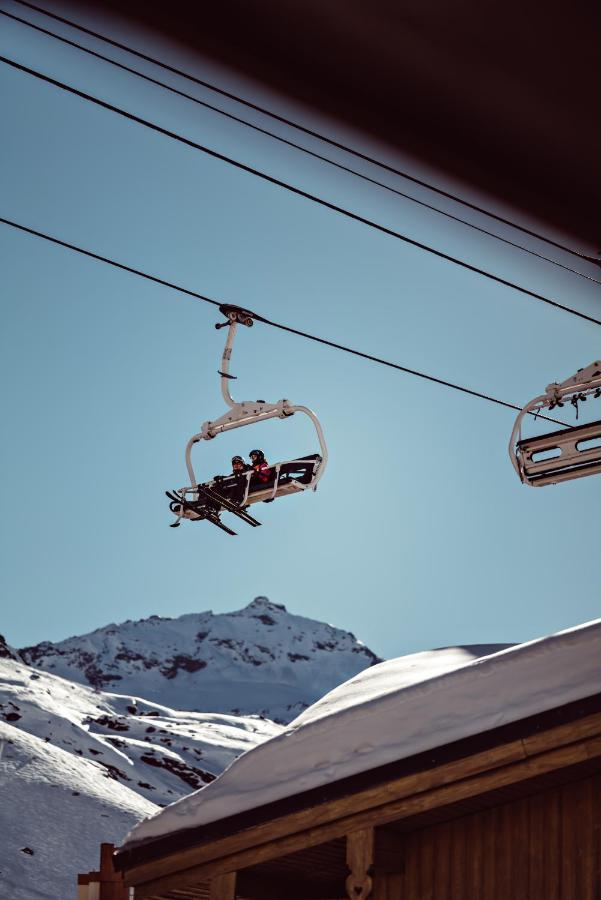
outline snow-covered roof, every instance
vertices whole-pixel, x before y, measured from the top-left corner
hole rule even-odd
[[[213,783],[171,805],[133,828],[124,844],[126,848],[182,830],[195,828],[456,741],[601,692],[601,619],[474,660],[467,651],[457,648],[414,654],[371,667],[335,689],[305,711],[280,734],[242,755]]]

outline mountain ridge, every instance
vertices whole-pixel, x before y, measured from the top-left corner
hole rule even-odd
[[[151,616],[143,619],[108,624],[87,634],[71,637],[59,642],[46,641],[18,650],[18,657],[27,664],[100,690],[137,695],[172,708],[237,714],[258,714],[280,722],[288,722],[332,688],[366,668],[382,660],[351,633],[322,622],[289,613],[284,606],[258,596],[244,608],[226,613],[201,612],[172,617]]]

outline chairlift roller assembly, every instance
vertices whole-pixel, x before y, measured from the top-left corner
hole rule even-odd
[[[522,421],[528,413],[536,414],[545,409],[552,410],[569,402],[578,411],[578,404],[586,401],[589,396],[601,397],[601,361],[597,360],[563,382],[548,384],[545,394],[537,397],[525,406],[517,416],[510,439],[509,452],[512,463],[522,482],[531,486],[543,486],[601,473],[601,421],[570,427],[544,435],[523,439],[521,433]]]
[[[219,371],[222,395],[228,409],[220,418],[204,422],[200,432],[190,437],[185,452],[185,461],[191,485],[172,492],[166,492],[170,501],[169,508],[176,517],[172,527],[179,525],[182,519],[194,521],[206,520],[231,534],[236,534],[221,523],[220,514],[224,511],[231,512],[241,520],[254,527],[261,524],[246,511],[250,505],[262,501],[270,501],[286,495],[310,489],[315,490],[326,468],[328,452],[321,424],[313,411],[304,406],[294,405],[284,398],[273,404],[262,400],[235,402],[230,393],[229,382],[236,379],[229,372],[232,349],[238,325],[252,327],[254,314],[250,311],[236,306],[223,305],[219,308],[227,320],[216,325],[217,329],[228,327],[228,333]],[[267,481],[259,481],[254,471],[216,478],[203,483],[198,482],[192,463],[191,455],[193,446],[204,440],[211,440],[227,431],[275,418],[286,419],[297,413],[303,413],[310,418],[316,430],[321,452],[269,465]]]

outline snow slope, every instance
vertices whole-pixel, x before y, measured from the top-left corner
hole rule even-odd
[[[239,755],[281,732],[283,728],[259,714],[263,711],[287,720],[340,682],[379,661],[376,656],[349,633],[287,612],[283,607],[259,597],[243,610],[219,616],[208,612],[168,620],[157,617],[111,626],[55,644],[46,642],[19,652],[0,639],[0,832],[5,838],[0,846],[0,899],[6,900],[62,900],[74,896],[76,873],[97,868],[100,842],[119,843],[136,822],[211,781]],[[241,709],[253,715],[237,715]]]
[[[136,695],[172,708],[249,714],[256,713],[285,723],[337,685],[381,660],[350,633],[326,624],[288,613],[284,607],[259,596],[245,608],[236,612],[215,615],[211,612],[184,615],[175,619],[157,617],[110,625],[83,636],[73,637],[58,643],[45,642],[19,651],[24,661],[38,668],[98,688]]]
[[[524,644],[474,660],[459,649],[417,654],[377,665],[340,686],[299,716],[284,732],[236,760],[215,782],[170,806],[133,829],[124,846],[132,845],[183,829],[196,827],[413,755],[594,694],[601,691],[601,620],[545,638]]]
[[[0,722],[0,745],[3,751],[0,761],[0,831],[2,835],[2,854],[0,862],[0,896],[5,900],[61,900],[76,897],[76,873],[97,868],[100,841],[120,841],[128,828],[145,815],[150,815],[160,808],[116,781],[101,776],[94,764],[5,723]]]
[[[128,695],[107,694],[31,668],[7,654],[0,659],[0,833],[3,837],[0,852],[0,897],[4,900],[62,900],[74,896],[77,872],[96,869],[101,841],[118,842],[137,821],[211,780],[241,753],[280,732],[282,727],[258,717],[239,718],[229,715],[180,712]]]

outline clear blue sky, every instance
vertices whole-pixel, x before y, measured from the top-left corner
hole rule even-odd
[[[225,334],[212,328],[218,317],[213,308],[0,225],[1,289],[1,378],[3,383],[1,629],[15,646],[64,637],[127,618],[237,609],[261,593],[299,613],[348,628],[384,657],[456,643],[527,640],[600,615],[598,548],[601,477],[535,490],[520,485],[507,456],[513,412],[262,326],[240,332],[232,363],[237,398],[291,399],[318,411],[330,446],[330,465],[318,492],[258,507],[263,528],[240,528],[235,540],[201,523],[173,530],[163,490],[185,484],[184,447],[189,436],[224,411],[217,374]],[[522,403],[601,356],[598,328],[410,247],[1,65],[0,214],[205,294],[512,402]],[[0,23],[0,52],[393,228],[586,312],[599,315],[598,287],[425,211],[4,19]],[[341,128],[150,35],[88,17],[86,21],[186,69],[491,207],[495,202]],[[209,477],[227,466],[231,455],[261,445],[272,460],[317,450],[309,425],[297,418],[233,432],[196,451],[198,471]],[[24,14],[10,0],[0,6]]]

